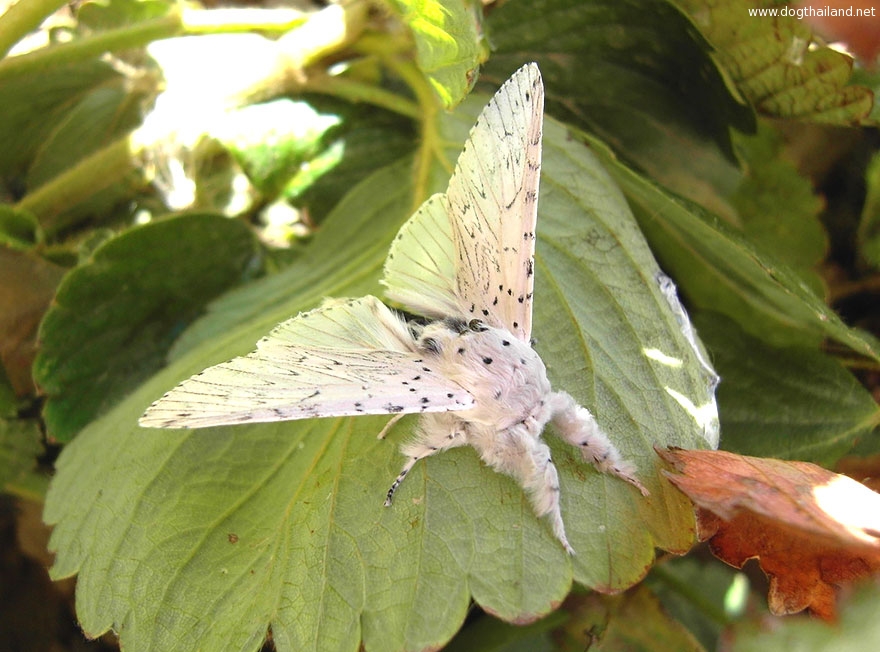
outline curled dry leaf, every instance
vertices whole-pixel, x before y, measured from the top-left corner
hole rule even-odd
[[[848,477],[834,473],[813,464],[743,456],[721,451],[690,451],[671,449],[658,452],[679,474],[667,473],[668,478],[698,506],[698,538],[708,541],[714,555],[736,567],[742,567],[748,559],[755,558],[770,580],[768,601],[771,611],[778,615],[794,613],[806,609],[825,619],[834,619],[837,587],[880,572],[880,495]]]

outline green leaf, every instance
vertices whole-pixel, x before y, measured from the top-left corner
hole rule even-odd
[[[526,625],[506,623],[485,614],[467,625],[443,648],[443,652],[471,652],[477,650],[481,652],[555,652],[559,649],[552,639],[552,631],[567,621],[570,616],[563,608],[536,622]]]
[[[211,136],[218,140],[231,151],[253,184],[267,197],[274,197],[305,161],[314,156],[325,133],[340,122],[338,116],[318,113],[311,105],[301,101],[295,102],[289,99],[280,99],[273,101],[244,107],[231,112],[211,132]]]
[[[22,75],[3,80],[3,110],[0,114],[0,141],[5,145],[0,150],[0,175],[6,179],[21,177],[21,183],[32,160],[56,124],[63,122],[71,108],[76,106],[103,84],[112,83],[121,76],[109,65],[101,61],[92,61],[85,63],[51,68],[38,75]]]
[[[880,75],[875,68],[869,69],[862,67],[857,67],[853,72],[851,82],[855,85],[864,86],[870,89],[876,99],[880,94]],[[871,124],[877,124],[880,120],[880,103],[875,101],[871,111],[865,122]]]
[[[717,650],[719,639],[724,633],[724,628],[737,614],[734,610],[740,605],[733,605],[734,609],[728,608],[726,595],[748,591],[748,581],[743,573],[711,557],[705,556],[690,555],[679,558],[667,558],[664,562],[654,566],[644,585],[653,591],[660,601],[663,609],[691,632],[707,650]]]
[[[870,335],[849,327],[790,269],[756,247],[712,215],[695,205],[675,197],[619,162],[600,141],[584,136],[626,195],[640,226],[665,270],[678,280],[686,295],[696,307],[721,313],[731,318],[747,332],[770,344],[816,346],[823,337],[829,337],[874,360],[880,360],[880,343]]]
[[[196,315],[208,300],[253,273],[258,254],[256,242],[246,225],[216,215],[184,214],[130,230],[100,245],[83,264],[69,272],[60,285],[53,304],[44,317],[40,330],[40,350],[34,364],[34,377],[47,397],[43,414],[50,437],[68,442],[78,431],[160,367],[167,348],[180,329]]]
[[[122,77],[111,77],[93,88],[56,119],[52,121],[50,130],[42,136],[27,174],[26,183],[28,188],[36,188],[72,166],[77,162],[135,128],[141,121],[144,103],[147,99],[147,88],[135,89],[129,80]]]
[[[731,321],[715,315],[697,315],[698,330],[709,348],[722,382],[717,388],[724,449],[746,455],[808,461],[830,467],[860,438],[866,436],[880,424],[880,409],[870,393],[834,359],[814,349],[794,348],[775,348],[745,334]]]
[[[444,106],[448,108],[456,106],[469,92],[476,78],[476,69],[485,58],[485,52],[481,40],[481,4],[470,0],[390,0],[390,4],[395,7],[403,22],[409,26],[415,39],[417,64],[428,79]]]
[[[867,168],[865,181],[867,190],[858,231],[858,244],[862,258],[876,268],[880,268],[880,154],[875,154]]]
[[[851,57],[820,44],[807,22],[792,16],[751,16],[749,11],[767,4],[748,0],[677,0],[692,16],[695,24],[716,49],[716,56],[744,95],[761,114],[781,118],[793,118],[833,124],[859,124],[870,112],[873,105],[873,94],[868,88],[846,85],[851,75],[853,62]]]
[[[782,157],[782,136],[763,122],[756,136],[736,138],[737,147],[747,164],[747,174],[730,198],[740,218],[743,233],[782,262],[790,266],[819,294],[823,283],[815,270],[824,258],[828,245],[826,234],[818,217],[824,206],[823,200],[814,193],[810,182],[799,174],[794,164]]]
[[[563,513],[577,557],[568,558],[515,482],[482,467],[473,449],[457,449],[424,461],[409,475],[391,509],[381,507],[385,491],[403,463],[396,446],[411,434],[417,418],[406,418],[383,441],[375,440],[385,418],[325,419],[187,431],[140,431],[134,424],[145,407],[176,382],[213,363],[247,351],[276,322],[317,304],[323,296],[356,296],[379,290],[378,277],[389,244],[413,204],[411,160],[375,172],[340,202],[304,255],[283,272],[247,287],[198,325],[203,334],[216,319],[216,337],[199,339],[187,352],[87,429],[63,451],[46,505],[46,521],[56,524],[50,546],[57,551],[55,577],[78,574],[78,612],[84,629],[94,636],[113,627],[131,649],[256,650],[269,626],[278,650],[333,649],[416,650],[443,645],[463,623],[471,599],[502,619],[526,623],[550,612],[569,591],[572,580],[606,591],[619,590],[641,579],[657,548],[682,552],[692,544],[693,519],[690,505],[660,478],[653,446],[706,447],[708,434],[686,405],[703,406],[711,397],[696,356],[656,284],[656,265],[618,191],[589,151],[548,118],[545,136],[536,272],[535,335],[554,387],[565,389],[596,413],[653,494],[645,501],[627,484],[594,471],[567,446],[548,436],[561,477]],[[485,97],[444,121],[449,139],[469,128]]]
[[[560,643],[559,649],[566,652],[579,652],[585,649],[593,649],[612,652],[618,650],[649,650],[653,652],[703,652],[704,648],[699,644],[690,632],[664,612],[656,597],[643,585],[620,596],[603,596],[596,594],[575,596],[567,602],[566,608],[572,615],[556,637]]]
[[[44,453],[39,425],[35,420],[19,420],[2,418],[0,422],[0,476],[3,480],[0,490],[33,500],[42,501],[49,483],[49,475],[37,471],[37,457]]]
[[[379,110],[371,110],[361,105],[352,105],[315,98],[310,98],[321,111],[339,115],[342,121],[338,128],[330,130],[321,143],[322,149],[291,181],[284,190],[284,196],[295,205],[307,207],[310,217],[320,224],[340,199],[360,181],[380,167],[391,164],[410,153],[417,136],[412,123],[401,120],[399,115]]]

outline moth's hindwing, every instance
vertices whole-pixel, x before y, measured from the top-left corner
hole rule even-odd
[[[400,230],[392,244],[385,264],[383,284],[387,287],[386,295],[413,313],[436,319],[458,314],[461,310],[455,291],[455,251],[445,195],[438,193],[429,198],[405,224]]]

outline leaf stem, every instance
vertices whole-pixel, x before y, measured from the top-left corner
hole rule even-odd
[[[136,25],[102,32],[66,43],[56,44],[24,54],[7,58],[0,62],[0,80],[19,75],[37,75],[53,67],[93,58],[108,52],[123,50],[143,46],[153,41],[177,35],[182,32],[183,25],[180,12],[173,10],[161,18],[144,21]]]
[[[386,61],[410,87],[416,96],[418,106],[420,122],[421,141],[416,154],[414,176],[413,192],[414,210],[427,198],[429,182],[432,164],[439,146],[439,136],[437,130],[437,116],[440,106],[438,98],[422,73],[411,60],[403,60],[397,57],[391,57]]]
[[[345,4],[332,5],[307,16],[269,10],[231,12],[226,10],[180,10],[174,7],[164,16],[119,28],[94,33],[67,43],[56,44],[27,53],[0,60],[0,80],[16,75],[37,74],[54,66],[91,59],[109,52],[116,52],[144,46],[154,41],[176,36],[261,31],[287,31],[277,42],[280,57],[286,58],[292,65],[300,68],[310,65],[330,53],[338,50],[354,41],[364,29],[368,15],[368,6],[363,0],[354,0]],[[0,47],[5,36],[0,21]],[[15,7],[31,2],[19,2]],[[9,30],[17,28],[14,23]]]
[[[68,208],[72,207],[98,192],[115,184],[139,169],[138,156],[143,149],[135,144],[130,135],[126,135],[78,162],[73,166],[23,197],[15,206],[16,210],[28,211],[35,215],[48,236],[69,225],[56,220],[57,216],[64,214]]]
[[[7,9],[0,17],[0,58],[6,56],[13,46],[34,30],[49,16],[67,3],[67,0],[19,0]]]

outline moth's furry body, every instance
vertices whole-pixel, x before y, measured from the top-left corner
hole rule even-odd
[[[538,516],[549,515],[553,532],[569,553],[574,553],[566,537],[559,504],[560,489],[557,470],[552,461],[550,449],[540,438],[546,424],[552,420],[562,438],[583,450],[584,457],[600,468],[632,483],[645,493],[644,487],[634,478],[635,466],[622,460],[616,449],[600,429],[593,416],[565,392],[553,392],[542,360],[535,350],[505,329],[490,327],[477,320],[469,321],[452,318],[431,323],[421,331],[416,344],[428,363],[441,375],[459,385],[475,399],[475,406],[467,410],[423,414],[415,438],[401,447],[408,460],[387,494],[386,505],[390,505],[394,492],[417,461],[442,450],[470,444],[488,466],[517,480],[526,491]]]

